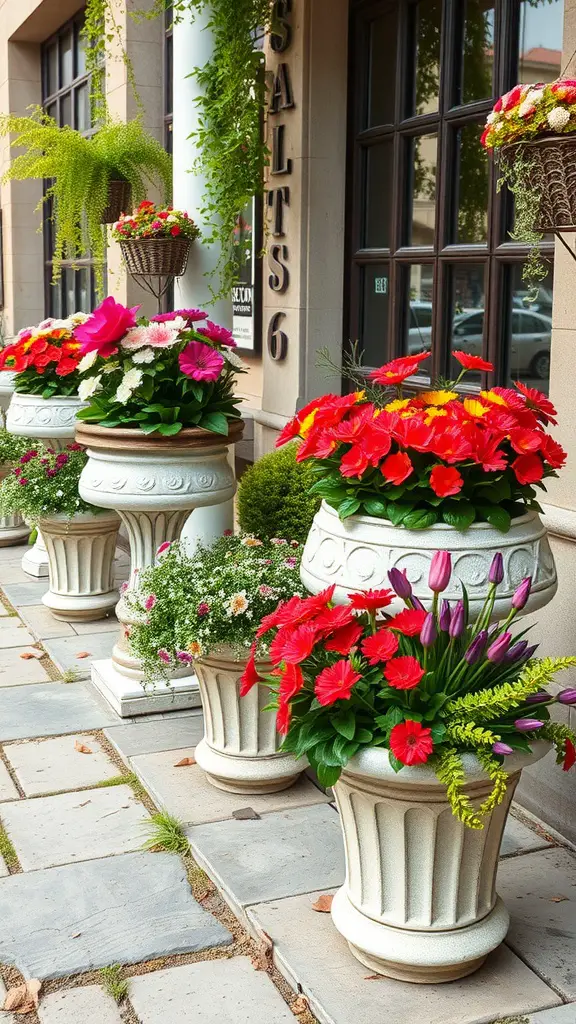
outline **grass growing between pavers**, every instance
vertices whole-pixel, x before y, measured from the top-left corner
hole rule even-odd
[[[19,861],[16,851],[2,823],[0,821],[0,854],[4,860],[8,869],[11,874],[18,873],[22,870]]]
[[[149,837],[144,843],[142,848],[154,852],[162,850],[166,852],[183,855],[190,854],[190,847],[188,839],[185,833],[183,824],[176,818],[166,812],[160,812],[153,815],[151,821],[144,823],[143,828],[149,833]]]
[[[101,984],[105,991],[119,1004],[128,996],[128,982],[124,976],[124,972],[123,967],[119,964],[115,964],[100,969]]]

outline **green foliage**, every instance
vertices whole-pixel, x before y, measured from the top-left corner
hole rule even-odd
[[[481,816],[491,813],[493,809],[502,802],[506,794],[508,779],[508,775],[501,763],[493,756],[491,752],[484,750],[477,750],[476,755],[489,778],[493,783],[493,790],[479,808],[479,813]]]
[[[452,809],[454,816],[466,826],[476,830],[483,828],[483,823],[472,805],[469,797],[463,790],[466,780],[464,768],[460,754],[455,748],[449,748],[441,753],[436,760],[435,771],[438,780],[446,787],[447,797]]]
[[[130,184],[135,205],[145,198],[150,185],[161,186],[167,199],[171,190],[171,158],[157,141],[143,129],[138,119],[125,123],[109,118],[102,123],[95,134],[87,138],[68,126],[61,127],[39,107],[30,116],[0,115],[0,135],[11,134],[10,146],[26,150],[14,158],[3,180],[47,179],[51,182],[41,202],[53,201],[53,217],[55,225],[55,238],[53,262],[55,281],[60,277],[62,261],[79,259],[89,251],[100,271],[100,284],[106,251],[106,233],[101,221],[104,210],[108,203],[110,180],[124,179]]]
[[[0,823],[0,855],[4,860],[8,869],[12,871],[17,870],[20,866],[16,851],[9,836],[1,822]]]
[[[498,737],[491,731],[478,726],[473,722],[468,722],[465,724],[457,723],[453,723],[447,726],[446,735],[447,740],[462,747],[469,747],[476,748],[488,745],[491,746],[496,742]]]
[[[172,853],[186,855],[190,853],[189,842],[184,831],[184,827],[178,819],[166,812],[161,812],[152,816],[150,820],[145,822],[143,826],[149,833],[149,837],[143,845],[143,849],[154,851],[161,850]]]
[[[18,464],[3,481],[0,487],[0,515],[21,514],[27,522],[36,523],[43,518],[56,514],[63,514],[71,517],[80,513],[97,513],[99,509],[85,502],[80,496],[78,490],[79,479],[87,460],[85,450],[76,445],[68,445],[63,452],[57,453],[38,442],[23,455]]]
[[[576,733],[569,727],[562,723],[554,722],[547,722],[540,731],[540,735],[554,744],[556,752],[556,764],[562,764],[566,755],[566,744],[568,740],[576,747]]]
[[[244,473],[239,483],[237,495],[238,520],[242,531],[264,538],[283,537],[303,543],[308,535],[314,516],[322,501],[318,494],[310,494],[310,489],[317,479],[309,464],[296,462],[296,446],[291,444],[265,455]]]
[[[503,155],[499,165],[499,179],[497,185],[498,192],[505,184],[514,197],[514,229],[509,233],[512,239],[530,247],[522,271],[522,279],[529,289],[527,301],[533,301],[537,298],[540,282],[546,278],[550,269],[550,263],[542,257],[540,247],[544,236],[535,227],[539,213],[541,198],[540,192],[533,182],[529,157],[525,156],[522,147],[518,146],[509,154]]]
[[[4,428],[0,428],[0,466],[5,466],[8,464],[17,462],[33,445],[34,443],[31,439],[15,435],[10,433]]]
[[[125,999],[128,993],[128,982],[123,975],[123,969],[121,965],[117,964],[100,968],[99,973],[104,990],[119,1004]]]

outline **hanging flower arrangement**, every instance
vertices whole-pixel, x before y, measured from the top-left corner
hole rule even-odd
[[[163,207],[145,199],[131,214],[122,213],[112,228],[112,237],[118,241],[129,239],[158,238],[176,238],[180,237],[192,240],[198,237],[200,232],[198,227],[185,211],[176,211],[171,206]]]
[[[0,350],[0,370],[15,372],[14,384],[16,392],[39,395],[46,400],[55,396],[70,396],[76,394],[80,380],[78,370],[81,357],[80,344],[74,336],[75,329],[89,318],[89,314],[79,312],[66,319],[46,319],[36,327],[29,327],[20,331],[15,342]]]

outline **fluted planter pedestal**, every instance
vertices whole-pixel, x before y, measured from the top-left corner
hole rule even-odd
[[[0,516],[0,547],[20,544],[26,541],[31,531],[20,515],[10,515],[8,516]],[[0,426],[4,428],[6,415],[14,390],[14,381],[15,373],[3,370],[0,374]],[[10,471],[0,465],[0,482]]]
[[[468,829],[453,816],[444,789],[429,765],[404,768],[397,775],[389,765],[387,749],[367,748],[350,761],[334,788],[344,835],[346,859],[346,882],[334,898],[331,913],[336,928],[347,940],[353,955],[371,970],[398,980],[419,983],[447,982],[473,973],[503,940],[508,930],[509,915],[495,889],[500,844],[512,799],[522,769],[542,758],[551,747],[546,741],[536,741],[531,755],[516,753],[506,758],[509,783],[505,800],[486,818],[484,830]],[[466,754],[462,756],[467,779],[465,790],[477,806],[493,789],[475,755]]]
[[[41,519],[40,523],[48,554],[50,575],[50,587],[42,600],[56,618],[66,621],[95,621],[105,617],[112,611],[118,601],[118,591],[114,585],[114,573],[113,564],[120,521],[119,516],[114,512],[107,511],[99,514],[83,513],[70,518],[64,515],[55,515]]]
[[[77,424],[76,440],[87,447],[88,460],[80,479],[79,491],[84,500],[118,512],[127,531],[130,545],[131,571],[128,591],[138,590],[140,571],[154,564],[161,545],[178,540],[191,509],[230,500],[235,490],[234,475],[227,461],[228,446],[241,438],[242,422],[233,422],[228,438],[196,428],[185,429],[176,436],[146,435],[137,430]],[[168,685],[162,679],[154,686],[148,685],[140,662],[129,649],[129,634],[134,617],[125,598],[127,594],[119,600],[116,611],[121,627],[121,633],[110,658],[92,663],[92,681],[122,717],[199,706],[200,696],[195,675],[186,666],[175,672]]]
[[[209,782],[218,789],[245,795],[255,795],[279,791],[288,788],[297,780],[306,765],[289,754],[278,751],[282,740],[277,732],[275,714],[263,709],[270,703],[271,691],[263,684],[255,685],[245,697],[240,698],[240,679],[246,662],[234,660],[231,651],[222,650],[203,657],[196,662],[196,672],[200,688],[204,713],[205,735],[194,751],[196,760],[206,773]],[[261,673],[270,670],[272,666],[262,664],[257,667]]]
[[[35,438],[58,451],[74,440],[76,417],[77,412],[86,405],[78,396],[57,396],[44,400],[40,395],[36,395],[14,392],[11,399],[6,418],[6,427],[13,435]],[[24,555],[22,561],[22,570],[37,578],[49,577],[49,567],[46,546],[39,530],[35,543]]]

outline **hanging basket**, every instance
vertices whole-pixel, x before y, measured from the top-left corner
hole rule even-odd
[[[542,233],[563,231],[568,232],[576,232],[576,136],[552,136],[504,148],[509,159],[514,159],[518,154],[529,163],[527,184],[538,191],[540,198],[540,204],[538,216],[534,226],[537,231]]]
[[[120,242],[121,250],[125,264],[129,273],[135,275],[164,276],[178,277],[183,275],[186,270],[191,242],[189,238],[167,237],[157,238],[125,239]]]
[[[116,222],[122,213],[129,209],[131,204],[131,187],[128,181],[124,180],[110,180],[109,185],[108,204],[103,210],[101,218],[101,223],[106,224]]]

